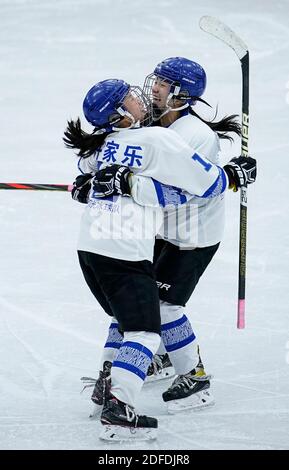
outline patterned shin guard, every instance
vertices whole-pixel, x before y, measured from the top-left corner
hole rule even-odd
[[[184,313],[184,307],[173,305],[166,302],[160,301],[161,321],[161,336],[166,349],[177,374],[186,374],[197,366],[199,358],[196,338],[189,320]]]
[[[134,407],[138,396],[140,392],[150,364],[153,356],[156,352],[160,341],[160,336],[155,333],[141,331],[139,332],[125,332],[123,342],[114,360],[111,372],[112,385],[111,392],[116,398]]]
[[[103,350],[100,369],[102,369],[103,363],[106,361],[113,362],[114,359],[123,341],[123,336],[118,330],[118,324],[117,320],[113,317],[111,323],[109,327],[108,336]]]

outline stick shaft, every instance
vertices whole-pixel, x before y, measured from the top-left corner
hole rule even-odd
[[[248,149],[249,137],[248,133],[249,127],[249,55],[248,48],[242,39],[238,36],[225,24],[216,18],[209,16],[203,16],[200,20],[200,27],[206,32],[218,38],[234,50],[240,61],[242,69],[242,125],[241,154],[248,157]],[[239,266],[238,289],[238,301],[237,328],[242,329],[245,327],[245,298],[246,276],[246,256],[247,234],[247,188],[245,187],[240,189],[240,218],[239,241]]]
[[[45,184],[23,183],[0,183],[0,189],[17,190],[40,190],[59,191],[63,191],[70,192],[72,188],[72,185],[54,184]]]
[[[238,289],[237,323],[237,329],[245,329],[245,301],[246,279],[246,257],[247,235],[247,188],[241,188],[240,197],[240,218],[239,241],[239,266]],[[244,156],[248,156],[249,132],[249,53],[247,52],[245,56],[241,59],[242,75],[242,126],[241,149],[241,154]]]

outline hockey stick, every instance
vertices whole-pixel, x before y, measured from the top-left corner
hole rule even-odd
[[[248,156],[248,148],[249,110],[249,53],[247,45],[228,27],[216,18],[208,16],[203,16],[200,20],[199,24],[201,29],[206,32],[211,34],[221,40],[233,49],[240,61],[242,70],[242,124],[241,153],[244,156]],[[247,187],[242,187],[240,193],[240,221],[239,244],[239,268],[238,291],[238,303],[237,328],[241,329],[245,328],[245,298],[246,276],[246,250],[247,228]]]
[[[0,183],[0,189],[19,190],[39,190],[60,191],[66,191],[71,192],[72,186],[73,185],[52,184],[46,184],[14,183]]]

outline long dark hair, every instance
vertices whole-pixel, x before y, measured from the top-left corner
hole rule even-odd
[[[238,114],[229,115],[224,117],[218,121],[214,121],[217,114],[217,109],[214,117],[212,121],[208,121],[200,116],[190,107],[188,112],[199,119],[206,124],[215,132],[216,132],[220,139],[226,139],[232,142],[234,141],[233,137],[227,134],[230,132],[234,133],[241,137],[242,130],[241,125],[238,120]]]
[[[81,122],[79,117],[76,121],[70,120],[64,133],[63,141],[64,141],[66,147],[72,149],[78,149],[77,155],[83,158],[87,158],[95,153],[95,152],[100,150],[103,144],[106,137],[109,133],[96,134],[92,133],[90,134],[84,131],[81,127]]]
[[[76,121],[70,120],[64,133],[63,140],[67,148],[78,150],[77,155],[83,158],[87,158],[95,153],[95,152],[100,150],[103,144],[105,139],[109,133],[98,134],[92,133],[90,134],[84,131],[81,127],[81,122],[79,117]],[[215,132],[216,132],[220,139],[226,139],[233,143],[234,138],[227,133],[232,132],[241,137],[241,124],[237,121],[238,115],[235,114],[227,116],[218,121],[208,121],[200,116],[190,107],[188,112],[199,119],[210,127]],[[154,124],[156,126],[160,125],[160,121],[155,121]]]
[[[207,125],[215,132],[216,132],[220,139],[226,139],[232,142],[234,141],[233,137],[227,134],[231,132],[236,134],[241,137],[241,131],[242,129],[240,124],[238,121],[238,115],[236,114],[230,115],[225,117],[218,121],[213,121],[216,117],[218,112],[218,107],[216,110],[213,120],[209,121],[206,120],[199,115],[193,110],[192,106],[189,106],[189,108],[186,108],[187,112],[192,115],[199,119]],[[161,126],[162,110],[157,107],[158,106],[153,106],[154,120],[153,126]],[[212,106],[204,100],[198,97],[194,97],[195,100],[201,102],[210,107]],[[180,116],[182,116],[181,112],[179,110]]]

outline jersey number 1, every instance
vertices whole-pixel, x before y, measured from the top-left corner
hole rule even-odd
[[[207,172],[212,168],[212,164],[211,164],[208,162],[204,160],[196,153],[192,156],[192,159],[198,162],[204,167],[205,171],[207,171]]]

